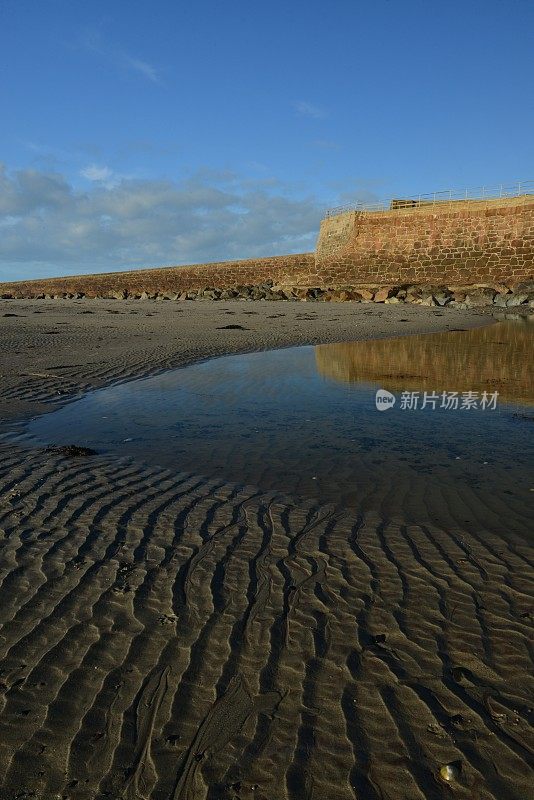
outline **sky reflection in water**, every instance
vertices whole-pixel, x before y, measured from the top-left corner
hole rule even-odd
[[[524,493],[534,486],[534,381],[532,367],[534,323],[524,320],[502,322],[475,330],[308,347],[224,357],[145,379],[95,391],[55,412],[34,419],[27,427],[27,438],[36,443],[81,444],[102,451],[134,456],[181,472],[191,472],[298,496],[317,497],[324,501],[356,504],[378,484],[413,482],[424,476],[440,481],[458,481],[492,492]],[[399,397],[402,390],[424,392],[499,392],[498,410],[401,410]],[[376,388],[384,387],[397,396],[396,407],[380,414],[375,407]]]

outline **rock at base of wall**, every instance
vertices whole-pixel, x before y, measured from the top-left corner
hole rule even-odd
[[[140,291],[130,293],[121,289],[107,292],[98,297],[108,300],[114,299],[173,301],[222,300],[316,302],[375,302],[390,305],[403,303],[443,307],[449,305],[456,308],[483,308],[487,307],[506,308],[518,307],[531,309],[534,305],[534,281],[526,281],[516,285],[495,284],[449,285],[413,284],[397,286],[355,286],[329,287],[274,285],[271,280],[258,284],[237,285],[232,288],[222,288],[214,286],[179,292],[168,290],[157,292]],[[94,295],[75,292],[51,295],[41,293],[34,298],[48,300],[89,299]],[[3,293],[0,297],[4,299],[19,299],[19,293]]]
[[[374,302],[385,302],[389,298],[395,293],[395,287],[389,286],[383,287],[378,289],[374,296]]]
[[[464,300],[468,308],[475,308],[489,306],[493,304],[496,293],[493,289],[487,288],[482,289],[478,289],[467,294]]]

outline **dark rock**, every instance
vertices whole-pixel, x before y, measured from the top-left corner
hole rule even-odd
[[[513,289],[514,293],[527,293],[534,292],[534,279],[529,281],[522,282],[516,285]]]
[[[97,455],[97,451],[90,448],[73,444],[58,446],[51,446],[46,448],[46,452],[56,453],[68,457],[88,457]]]
[[[503,294],[497,294],[494,299],[494,304],[495,306],[504,308],[507,304],[507,295]]]
[[[496,294],[495,290],[490,288],[480,288],[469,292],[466,297],[465,300],[467,307],[483,307],[492,305]]]
[[[514,294],[506,296],[506,307],[513,307],[518,306],[528,301],[528,294]]]

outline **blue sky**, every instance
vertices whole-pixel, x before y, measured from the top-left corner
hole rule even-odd
[[[372,0],[283,0],[198,0],[194,3],[177,0],[1,0],[0,11],[0,280],[217,260],[312,250],[323,210],[339,203],[534,178],[533,48],[534,4],[529,0]]]

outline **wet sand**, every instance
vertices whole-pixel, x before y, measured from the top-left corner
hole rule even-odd
[[[4,442],[0,447],[0,798],[118,798],[164,800],[207,798],[418,800],[451,796],[474,800],[528,797],[532,751],[530,644],[532,601],[531,497],[481,498],[476,487],[423,481],[407,486],[400,480],[374,485],[361,511],[323,505],[158,468],[113,455],[71,459],[57,452],[20,449]],[[489,321],[482,314],[430,308],[276,303],[197,303],[97,301],[9,301],[0,303],[1,430],[89,389],[230,352],[473,327]],[[440,768],[448,764],[455,778],[449,785],[439,778]]]

